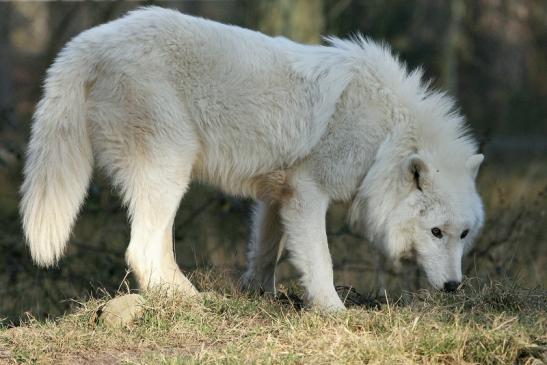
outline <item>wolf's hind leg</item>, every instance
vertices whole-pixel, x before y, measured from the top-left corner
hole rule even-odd
[[[253,220],[252,235],[249,246],[247,269],[243,277],[243,284],[246,289],[251,290],[262,290],[267,293],[275,294],[276,290],[275,283],[275,274],[276,266],[282,252],[283,248],[282,242],[283,238],[283,232],[279,214],[279,206],[277,203],[257,202],[254,212]]]
[[[126,261],[138,281],[140,288],[165,287],[169,290],[176,290],[189,294],[197,294],[196,290],[180,270],[176,262],[173,247],[172,226],[181,199],[189,185],[193,166],[199,146],[199,141],[195,133],[189,116],[169,83],[159,78],[146,81],[141,77],[129,78],[113,75],[112,81],[108,78],[99,78],[90,94],[89,111],[91,132],[98,163],[110,174],[116,186],[120,189],[131,220],[131,238],[126,253]]]
[[[182,273],[176,262],[173,245],[172,228],[175,216],[181,199],[189,184],[191,169],[191,165],[175,167],[156,161],[155,163],[144,168],[135,175],[131,186],[129,206],[131,218],[131,239],[125,256],[129,266],[135,275],[141,289],[164,288],[170,291],[179,291],[188,295],[196,295],[197,291],[187,278]],[[184,162],[182,156],[177,156],[180,163]]]
[[[135,275],[141,289],[160,288],[170,291],[178,291],[188,295],[196,295],[197,291],[187,278],[182,273],[176,262],[173,245],[172,227],[179,203],[189,184],[191,171],[191,159],[186,156],[167,152],[155,160],[134,169],[133,181],[127,186],[126,193],[129,197],[129,207],[131,219],[131,239],[125,256],[129,266]]]

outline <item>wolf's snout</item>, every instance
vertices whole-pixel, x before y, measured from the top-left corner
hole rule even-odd
[[[462,282],[454,281],[449,281],[444,283],[444,291],[448,292],[452,292],[456,291],[461,283]]]

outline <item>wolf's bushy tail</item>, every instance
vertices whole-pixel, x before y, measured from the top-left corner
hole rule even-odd
[[[66,47],[48,71],[48,75],[44,87],[44,95],[34,115],[31,136],[24,171],[24,181],[21,188],[22,198],[20,207],[24,231],[33,260],[41,266],[49,266],[55,264],[62,255],[80,207],[86,194],[92,172],[93,158],[90,138],[88,133],[86,119],[86,84],[89,77],[89,68],[77,54]]]

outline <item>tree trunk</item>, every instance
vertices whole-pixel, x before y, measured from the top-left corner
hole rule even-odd
[[[451,3],[450,16],[450,20],[446,36],[444,52],[444,59],[442,71],[442,78],[445,86],[451,94],[456,98],[458,90],[458,48],[460,47],[461,37],[461,26],[462,20],[465,14],[465,5],[463,0],[452,0]]]
[[[9,125],[14,127],[16,122],[15,117],[15,101],[13,95],[13,79],[12,81],[13,70],[11,60],[11,45],[9,37],[10,33],[9,21],[11,13],[11,4],[8,2],[0,2],[0,14],[4,14],[0,20],[0,131]]]

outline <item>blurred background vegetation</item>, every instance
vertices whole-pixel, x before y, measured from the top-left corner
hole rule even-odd
[[[422,66],[435,87],[446,89],[455,97],[480,141],[487,158],[479,177],[479,189],[484,198],[488,219],[483,234],[465,261],[465,275],[483,278],[509,280],[523,287],[546,287],[547,256],[547,2],[543,0],[416,0],[245,0],[209,1],[100,2],[0,2],[0,319],[15,321],[26,314],[37,317],[58,315],[71,306],[67,298],[86,297],[104,288],[112,294],[120,287],[126,274],[124,254],[129,235],[129,227],[117,196],[101,173],[97,171],[66,256],[56,268],[44,270],[33,266],[23,240],[18,213],[19,188],[25,147],[29,134],[31,115],[40,96],[45,70],[65,43],[83,30],[115,18],[134,8],[150,4],[179,9],[183,12],[259,30],[271,35],[282,35],[305,43],[321,43],[321,35],[332,34],[343,37],[358,32],[389,43],[411,67]],[[195,184],[184,199],[176,221],[175,233],[178,263],[187,271],[211,268],[237,281],[243,270],[251,202],[226,196],[209,187]],[[352,234],[345,225],[345,204],[334,204],[328,215],[329,236],[336,272],[336,283],[374,294],[385,288],[391,296],[426,286],[423,276],[415,266],[407,265],[399,275],[362,239]],[[281,272],[282,284],[290,285],[296,274],[283,262]]]

